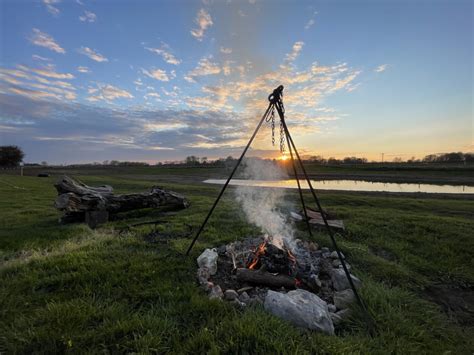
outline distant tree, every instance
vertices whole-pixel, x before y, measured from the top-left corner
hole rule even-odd
[[[474,153],[465,153],[464,156],[465,162],[470,163],[474,162]]]
[[[202,157],[201,160],[202,165],[203,164],[207,164],[208,160],[208,158],[206,157]]]
[[[328,162],[327,161],[323,156],[317,155],[319,156],[313,156],[309,157],[308,161],[316,163],[320,164],[324,164]]]
[[[198,165],[199,163],[199,158],[193,155],[191,156],[187,156],[185,160],[185,164],[188,165]]]
[[[402,162],[402,158],[400,157],[395,157],[394,159],[393,157],[393,162],[396,163],[401,163]]]
[[[422,160],[423,162],[428,163],[436,162],[437,156],[436,154],[432,154],[425,156]]]
[[[343,160],[343,163],[348,164],[362,164],[367,163],[367,158],[348,157],[347,158],[346,156]]]
[[[22,161],[24,157],[24,154],[22,150],[17,146],[0,146],[0,166],[5,167],[14,167],[19,165]]]

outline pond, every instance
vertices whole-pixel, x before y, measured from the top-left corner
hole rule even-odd
[[[312,187],[318,190],[330,190],[353,191],[380,192],[409,193],[414,193],[418,192],[429,193],[460,194],[474,194],[474,187],[462,185],[445,185],[425,184],[403,183],[372,182],[356,180],[325,180],[319,181],[311,180]],[[252,180],[232,179],[229,185],[240,186],[264,187],[279,188],[297,188],[297,184],[296,180]],[[226,180],[222,179],[208,179],[203,183],[216,184],[224,184]],[[309,189],[306,181],[300,181],[302,189]]]

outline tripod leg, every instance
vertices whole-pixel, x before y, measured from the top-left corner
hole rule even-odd
[[[237,162],[235,166],[223,187],[205,219],[193,240],[187,250],[186,255],[190,255],[189,254],[198,238],[203,230],[214,210],[227,187],[229,183],[241,162],[262,124],[269,113],[273,105],[271,102],[261,119],[255,130],[248,143]]]
[[[309,219],[308,217],[304,199],[297,172],[296,165],[293,154],[293,150],[288,136],[285,133],[291,160],[291,161],[295,178],[297,182],[298,190],[300,198],[304,213],[305,219],[309,234],[312,238],[312,233],[310,224],[309,223]]]
[[[288,139],[294,150],[304,175],[318,208],[321,213],[322,218],[332,242],[334,248],[343,267],[346,276],[353,292],[359,305],[363,311],[366,318],[366,322],[370,332],[372,333],[374,330],[374,323],[373,319],[370,315],[366,306],[362,299],[358,293],[356,288],[353,282],[349,271],[348,270],[345,262],[338,246],[332,230],[327,221],[326,216],[322,208],[319,200],[312,186],[311,182],[305,169],[296,147],[292,138],[290,134],[285,121],[283,121],[283,125]]]

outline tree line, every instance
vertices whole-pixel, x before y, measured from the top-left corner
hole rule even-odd
[[[211,160],[206,157],[200,157],[191,155],[180,161],[171,161],[159,162],[155,164],[150,164],[146,162],[107,160],[100,163],[96,162],[89,164],[74,164],[69,166],[116,166],[120,167],[131,166],[148,166],[152,165],[163,166],[177,165],[192,166],[209,166],[224,167],[232,166],[237,159],[231,156]],[[431,164],[442,163],[474,163],[474,153],[452,152],[451,153],[433,154],[427,155],[421,159],[415,159],[415,157],[405,160],[399,157],[393,158],[391,162],[386,161],[383,163],[427,163]],[[17,146],[12,145],[8,146],[0,146],[0,167],[5,168],[12,168],[18,166],[23,160],[25,155],[21,148]],[[346,157],[339,159],[333,157],[327,158],[319,156],[312,156],[302,159],[306,162],[327,165],[352,164],[365,164],[369,163],[368,159],[363,157]],[[44,161],[39,164],[25,164],[31,166],[48,166],[47,162]]]

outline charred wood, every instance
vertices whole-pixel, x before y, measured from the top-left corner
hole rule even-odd
[[[241,268],[238,268],[236,272],[236,276],[239,281],[243,283],[247,283],[278,288],[279,287],[284,287],[288,289],[294,289],[296,282],[295,278],[282,274],[273,274],[266,271]]]

